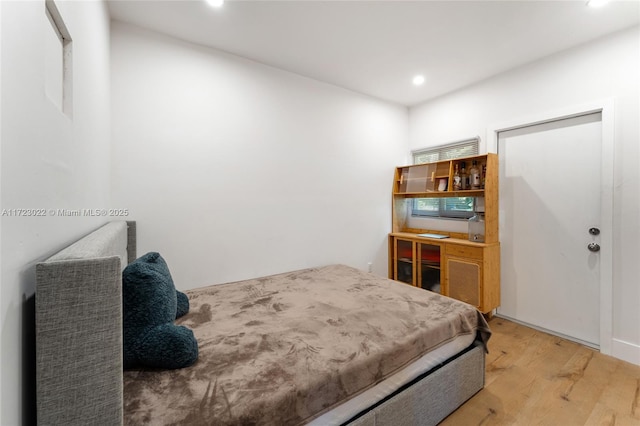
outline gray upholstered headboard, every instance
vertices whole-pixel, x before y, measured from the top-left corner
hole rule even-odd
[[[117,221],[108,223],[36,266],[36,383],[38,424],[55,425],[122,424],[122,277],[122,269],[136,258],[136,222]]]

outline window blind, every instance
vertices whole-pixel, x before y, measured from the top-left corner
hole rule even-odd
[[[466,219],[473,215],[473,197],[450,197],[448,198],[427,198],[415,199],[413,203],[412,216],[424,216],[454,218]],[[412,152],[414,164],[420,164],[471,156],[478,155],[480,138],[476,137],[431,148],[416,151]]]
[[[452,159],[476,155],[478,154],[479,146],[479,137],[469,139],[431,148],[416,151],[412,152],[414,164],[420,164]]]

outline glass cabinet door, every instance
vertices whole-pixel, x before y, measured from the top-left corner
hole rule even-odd
[[[439,245],[426,243],[418,243],[418,257],[419,261],[418,274],[418,286],[426,290],[429,290],[437,293],[441,293],[441,248]]]
[[[395,279],[409,284],[413,285],[414,281],[414,243],[408,240],[396,239],[395,250]]]
[[[423,164],[423,165],[407,166],[399,169],[397,173],[398,182],[397,183],[397,193],[421,193],[437,191],[438,179],[436,179],[437,165],[435,164]]]

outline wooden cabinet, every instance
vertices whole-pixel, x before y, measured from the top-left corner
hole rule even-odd
[[[392,267],[393,274],[390,278],[429,290],[441,293],[443,278],[441,272],[441,260],[442,246],[436,242],[432,242],[424,240],[418,240],[409,235],[407,238],[399,237],[392,237],[390,240],[390,248],[394,264]]]
[[[411,210],[411,203],[414,198],[455,197],[484,197],[485,209],[485,243],[499,242],[498,219],[498,161],[497,154],[486,154],[477,156],[468,157],[425,164],[396,167],[394,176],[392,215],[393,219],[392,232],[412,232],[407,223]],[[454,190],[450,183],[453,182],[455,167],[460,167],[460,163],[465,162],[470,165],[473,161],[477,162],[480,169],[485,171],[482,184],[480,189]],[[446,180],[445,190],[439,192],[440,180]],[[428,230],[415,229],[416,233],[432,232]]]
[[[389,274],[390,278],[461,300],[476,306],[482,313],[489,313],[500,305],[500,248],[498,230],[498,163],[495,153],[428,164],[396,167],[393,191],[393,223],[389,241]],[[485,243],[468,242],[467,234],[412,228],[407,225],[413,199],[430,197],[483,197],[485,208]],[[483,171],[483,185],[477,189],[455,190],[452,184],[456,167],[463,161],[469,164],[474,160]],[[448,236],[444,239],[427,238],[419,234],[432,233]]]
[[[499,290],[500,248],[499,243],[475,243],[458,238],[435,240],[412,233],[390,233],[389,243],[391,256],[390,278],[466,302],[475,306],[483,313],[488,313],[500,305]]]
[[[487,313],[500,306],[500,248],[499,243],[482,244],[478,247],[452,243],[447,244],[446,255],[444,261],[446,295],[476,306],[482,313]]]
[[[410,239],[397,238],[392,241],[392,247],[393,253],[392,258],[394,262],[393,269],[393,279],[413,285],[415,285],[416,280],[415,267],[416,260],[415,245],[414,241]]]

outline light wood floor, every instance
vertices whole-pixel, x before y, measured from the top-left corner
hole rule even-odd
[[[494,317],[489,323],[493,333],[489,343],[489,353],[486,360],[486,377],[485,388],[442,422],[444,426],[499,425],[548,425],[552,426],[591,425],[640,425],[640,367],[605,355],[586,347],[500,318]]]

